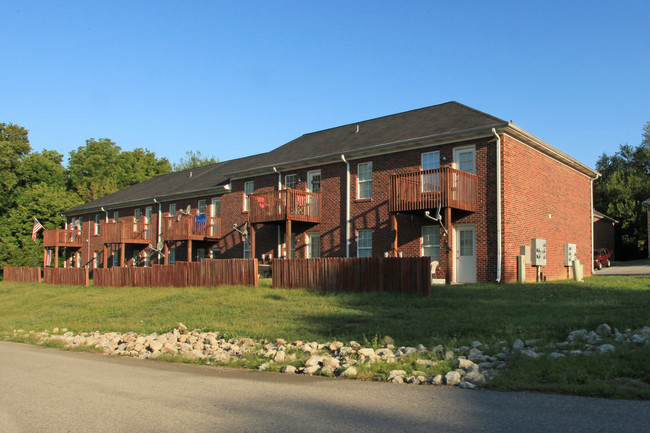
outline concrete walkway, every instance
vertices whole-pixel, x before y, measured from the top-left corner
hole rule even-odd
[[[620,264],[616,264],[608,268],[604,268],[601,270],[595,269],[594,274],[595,276],[608,275],[650,275],[650,264],[636,264],[630,265]]]

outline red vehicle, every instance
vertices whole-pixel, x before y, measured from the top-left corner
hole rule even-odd
[[[611,257],[610,252],[607,248],[603,248],[594,251],[594,267],[600,270],[604,267],[602,266],[611,267]]]

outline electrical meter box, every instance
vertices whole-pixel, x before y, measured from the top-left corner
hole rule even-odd
[[[525,257],[525,264],[530,265],[531,263],[531,250],[530,246],[521,246],[520,249],[520,255]]]
[[[533,266],[546,266],[546,239],[533,238],[531,244],[531,261]]]
[[[564,246],[564,266],[567,267],[573,266],[573,261],[577,259],[577,251],[576,244],[566,243]]]

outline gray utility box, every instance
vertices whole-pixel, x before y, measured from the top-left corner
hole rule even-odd
[[[531,261],[533,266],[546,266],[546,239],[533,238],[531,242],[531,248],[532,252],[531,257]]]
[[[577,259],[577,249],[576,244],[566,243],[564,246],[564,266],[567,267],[573,266],[573,261]]]

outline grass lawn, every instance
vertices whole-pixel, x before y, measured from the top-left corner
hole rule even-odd
[[[588,278],[580,284],[571,281],[521,285],[480,284],[456,286],[434,286],[431,297],[378,293],[322,293],[303,290],[271,289],[269,280],[262,280],[260,287],[174,288],[112,288],[0,282],[0,334],[19,329],[38,331],[64,327],[75,333],[90,331],[132,331],[140,333],[167,332],[182,321],[189,329],[198,328],[207,331],[219,331],[229,336],[326,342],[334,340],[368,342],[389,335],[397,346],[418,344],[456,347],[477,340],[489,344],[504,340],[541,338],[548,341],[562,342],[570,331],[583,328],[591,330],[603,322],[622,330],[650,325],[650,276],[605,276]],[[536,371],[523,360],[515,362],[511,373],[495,385],[500,389],[522,389],[650,399],[650,362],[640,362],[634,354],[622,352],[601,357],[569,386],[559,386],[573,379],[568,372],[585,363],[585,358],[567,358],[549,366],[543,361],[536,363],[542,371]],[[619,372],[607,370],[610,376],[600,377],[610,389],[637,387],[646,390],[641,395],[600,390],[586,387],[603,368],[603,361],[626,367]],[[556,377],[548,372],[560,365],[564,374]],[[645,361],[650,355],[645,346]]]

